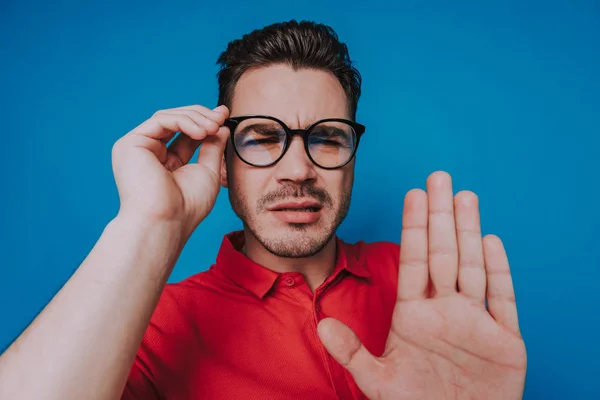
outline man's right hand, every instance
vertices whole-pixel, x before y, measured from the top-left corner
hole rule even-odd
[[[161,110],[117,141],[113,148],[113,169],[121,203],[119,214],[152,222],[157,221],[180,222],[186,234],[190,235],[197,226],[210,212],[214,206],[219,189],[219,179],[224,150],[230,130],[222,125],[229,114],[227,107],[222,105],[212,110],[199,105],[190,106]],[[188,164],[194,153],[201,143],[201,147],[197,163]],[[167,143],[174,137],[177,132],[181,132],[168,147]]]
[[[0,398],[13,399],[113,399],[121,397],[136,353],[169,275],[180,253],[183,243],[212,209],[219,191],[221,163],[229,129],[222,126],[230,111],[224,106],[211,110],[200,105],[160,111],[117,141],[113,148],[113,168],[121,202],[120,214],[109,223],[89,255],[61,290],[0,358]],[[188,163],[201,143],[198,163]],[[167,144],[177,132],[181,133],[167,148]]]

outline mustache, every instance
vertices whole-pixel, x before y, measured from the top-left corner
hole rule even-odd
[[[293,198],[311,198],[327,206],[331,207],[333,206],[333,202],[332,198],[326,190],[312,185],[286,185],[261,197],[258,201],[257,206],[259,211],[267,207],[274,202],[286,200]]]

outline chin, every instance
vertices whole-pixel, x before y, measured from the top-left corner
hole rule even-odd
[[[271,225],[257,231],[251,230],[254,235],[266,250],[275,255],[280,257],[293,258],[301,258],[313,256],[322,250],[329,242],[334,234],[335,230],[329,229],[325,229],[319,224],[299,224],[288,223],[275,227]]]

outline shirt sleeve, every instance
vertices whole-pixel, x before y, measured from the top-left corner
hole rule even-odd
[[[130,371],[130,372],[121,400],[159,400],[158,392],[154,383],[147,371],[146,372],[142,362],[141,362],[137,356]]]
[[[175,355],[180,354],[178,335],[182,332],[180,318],[183,313],[177,301],[177,296],[173,292],[175,286],[167,284],[164,288],[156,308],[145,331],[127,380],[121,400],[158,400],[164,398],[164,383],[168,382],[168,378],[164,378],[165,371],[169,371],[171,366],[177,362]]]

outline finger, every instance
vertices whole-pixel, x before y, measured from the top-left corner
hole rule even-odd
[[[225,119],[229,114],[229,110],[225,105],[221,105],[212,109],[212,110],[204,106],[200,105],[191,105],[187,106],[164,109],[159,111],[172,113],[174,112],[186,110],[187,111],[193,111],[203,115],[210,119],[216,121],[220,119],[225,115]]]
[[[174,110],[180,109],[181,110],[191,110],[203,115],[208,118],[212,120],[221,124],[223,123],[225,118],[229,117],[229,110],[225,105],[221,105],[213,109],[212,110],[206,107],[199,105],[193,105],[189,106],[180,107]]]
[[[217,134],[209,136],[203,141],[198,157],[198,163],[210,168],[219,178],[221,169],[221,164],[226,144],[230,134],[229,128],[223,126],[218,130]]]
[[[164,113],[179,114],[187,115],[200,126],[203,126],[208,129],[209,133],[215,133],[222,124],[229,115],[229,111],[226,106],[222,105],[215,108],[216,109],[211,110],[206,107],[198,105],[194,105],[192,106],[187,106],[163,110],[159,111]],[[166,144],[173,138],[176,132],[173,132],[167,137],[160,140]],[[207,119],[215,123],[208,123],[204,120]]]
[[[398,290],[398,300],[405,300],[422,299],[426,297],[429,276],[428,265],[427,223],[428,211],[428,204],[427,193],[420,189],[413,189],[407,193],[405,197],[402,221],[402,225]]]
[[[217,113],[220,117],[214,120],[202,114],[197,111],[190,109],[177,109],[169,112],[169,114],[180,115],[185,115],[192,119],[197,124],[201,127],[205,128],[208,134],[215,133],[224,122],[225,118],[224,118],[223,114]]]
[[[168,161],[166,164],[170,170],[174,170],[188,163],[199,146],[204,141],[194,139],[184,134],[180,134],[171,144],[168,149]],[[204,116],[194,109],[177,109],[171,112],[175,114],[187,115],[199,125],[205,128],[208,135],[216,134],[220,128],[220,124],[224,123],[226,115],[220,112],[215,112],[219,117],[216,122]]]
[[[200,140],[207,136],[206,128],[200,126],[191,118],[187,115],[179,114],[174,114],[162,111],[158,111],[150,118],[131,131],[128,135],[137,135],[160,140],[172,137],[175,132],[182,132],[195,139]]]
[[[318,324],[317,328],[318,334],[324,346],[334,359],[344,367],[351,373],[359,387],[367,397],[372,398],[380,385],[382,365],[364,346],[358,338],[350,328],[341,322],[332,318],[325,318]]]
[[[180,166],[188,163],[199,146],[202,142],[202,140],[197,140],[190,137],[184,134],[179,134],[175,139],[168,148],[168,157],[171,158],[176,159],[176,163]]]
[[[174,170],[188,163],[203,140],[194,139],[184,134],[179,134],[169,146],[168,151],[168,160],[167,165],[170,170]],[[165,112],[175,115],[183,115],[187,116],[206,131],[206,135],[216,134],[220,128],[220,124],[224,123],[225,118],[225,114],[218,112],[210,112],[218,116],[217,121],[208,118],[196,110],[202,106],[191,106],[188,108],[184,107],[170,110]]]
[[[456,292],[456,288],[458,272],[458,253],[453,202],[452,184],[450,175],[442,170],[431,174],[427,181],[427,188],[429,204],[428,215],[429,273],[437,296],[445,296]]]
[[[496,321],[514,333],[520,334],[514,289],[507,256],[501,239],[494,235],[486,235],[483,239],[483,244],[485,265],[487,276],[487,298],[489,311]]]
[[[166,136],[165,137],[160,139],[160,141],[163,145],[167,146],[172,139],[174,138],[177,133],[178,132],[172,132]]]
[[[474,192],[467,191],[461,191],[455,196],[454,201],[456,217],[456,228],[458,240],[459,256],[458,283],[459,291],[465,295],[479,302],[483,305],[485,300],[486,280],[486,274],[484,266],[483,248],[480,224],[480,216],[478,204],[478,199]]]

